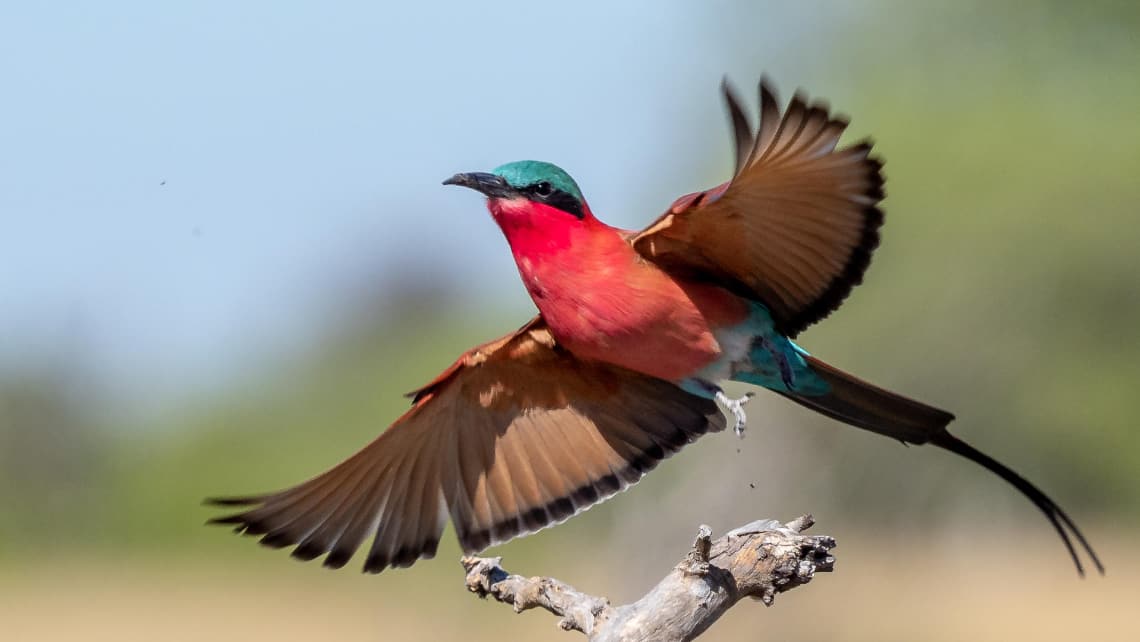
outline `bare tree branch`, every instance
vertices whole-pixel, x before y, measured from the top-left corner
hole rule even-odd
[[[559,627],[584,633],[591,642],[685,641],[695,639],[743,597],[751,597],[771,606],[776,594],[810,582],[816,572],[831,572],[835,559],[829,552],[837,545],[832,537],[802,535],[814,522],[807,514],[784,525],[775,520],[760,520],[733,530],[713,542],[710,527],[702,525],[690,552],[648,593],[635,603],[613,607],[606,598],[585,594],[556,579],[543,577],[526,578],[508,573],[501,567],[501,558],[463,557],[467,588],[481,597],[489,596],[513,606],[517,613],[537,606],[561,617]]]

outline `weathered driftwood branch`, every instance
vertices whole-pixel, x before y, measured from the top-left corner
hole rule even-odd
[[[591,642],[691,640],[700,635],[741,598],[749,596],[771,606],[775,595],[809,582],[816,571],[827,572],[833,570],[835,540],[827,536],[807,536],[800,534],[814,523],[811,515],[805,515],[784,525],[775,520],[760,520],[733,530],[713,542],[709,526],[701,526],[691,551],[649,593],[633,604],[612,607],[606,598],[585,594],[556,579],[541,577],[526,578],[509,574],[500,567],[501,558],[463,557],[467,588],[481,597],[489,596],[512,605],[517,613],[539,606],[561,617],[559,627],[584,633]]]

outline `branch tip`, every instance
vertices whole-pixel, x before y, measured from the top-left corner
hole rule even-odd
[[[812,514],[805,514],[787,523],[786,526],[789,530],[799,533],[806,531],[815,523]]]

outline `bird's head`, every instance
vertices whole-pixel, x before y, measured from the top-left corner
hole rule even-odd
[[[444,181],[444,185],[459,185],[473,189],[487,196],[487,205],[493,216],[510,238],[512,231],[523,229],[544,229],[548,231],[581,225],[594,220],[577,184],[563,169],[547,162],[524,160],[501,165],[490,172],[460,173]]]

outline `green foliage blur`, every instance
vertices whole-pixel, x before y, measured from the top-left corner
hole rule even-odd
[[[878,383],[955,411],[957,433],[1040,484],[1095,534],[1099,523],[1136,529],[1140,507],[1140,188],[1140,6],[1133,3],[961,3],[919,10],[913,3],[883,2],[826,30],[826,54],[799,63],[796,75],[770,70],[785,99],[797,84],[854,116],[849,140],[872,134],[888,175],[884,237],[865,282],[842,309],[801,339],[814,354]],[[61,362],[3,375],[0,393],[0,562],[54,551],[244,557],[253,547],[201,523],[213,513],[198,505],[205,496],[272,490],[318,473],[372,439],[408,406],[401,394],[427,381],[469,345],[500,335],[526,319],[496,314],[494,301],[477,310],[455,308],[446,281],[417,292],[377,290],[319,342],[257,370],[234,389],[137,417],[100,406],[84,394],[83,374]],[[813,417],[774,398],[753,405],[749,438],[739,447],[730,435],[713,436],[674,458],[637,489],[563,527],[570,533],[605,532],[638,502],[666,502],[684,528],[703,519],[697,506],[677,507],[678,489],[717,479],[739,497],[757,498],[747,509],[723,513],[723,521],[814,512],[839,536],[846,525],[949,529],[974,516],[1047,529],[1021,497],[972,465],[931,450],[902,446]],[[785,476],[787,488],[747,495],[760,470]],[[520,551],[542,555],[531,537]],[[745,5],[740,22],[757,12]],[[633,167],[623,181],[644,174]],[[647,202],[646,223],[657,214]]]

